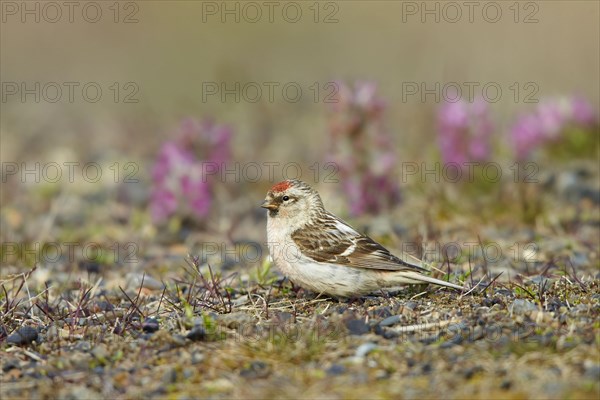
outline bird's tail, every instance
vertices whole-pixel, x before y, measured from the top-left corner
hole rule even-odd
[[[398,273],[399,283],[416,284],[429,283],[452,288],[463,291],[467,288],[455,284],[430,277],[417,272],[411,271],[402,271]]]

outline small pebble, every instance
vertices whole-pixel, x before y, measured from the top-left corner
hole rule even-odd
[[[218,318],[219,323],[228,327],[228,328],[235,329],[241,328],[244,329],[249,325],[253,326],[256,325],[255,318],[248,314],[241,312],[235,312],[233,313],[219,315]]]
[[[74,349],[79,351],[86,352],[90,351],[92,347],[89,341],[84,340],[80,340],[74,347]]]
[[[146,318],[142,324],[142,330],[147,333],[151,333],[155,332],[159,330],[159,323],[157,319],[153,317],[148,317],[150,318]]]
[[[349,308],[345,305],[341,305],[336,308],[336,312],[339,314],[344,314],[348,309]]]
[[[448,340],[444,342],[440,345],[440,348],[449,348],[462,343],[463,339],[462,337],[457,335],[458,336],[454,336]]]
[[[244,305],[245,304],[249,302],[249,297],[248,295],[245,295],[241,296],[232,301],[233,305],[238,306]]]
[[[369,313],[375,318],[388,318],[392,316],[392,312],[389,307],[385,306],[384,307],[380,307],[376,309]]]
[[[203,326],[199,325],[195,325],[192,329],[186,336],[186,338],[191,340],[194,341],[201,341],[205,339],[207,335],[205,330]]]
[[[162,377],[162,383],[166,385],[172,384],[176,382],[177,380],[177,372],[174,367],[169,367],[164,373]]]
[[[537,305],[527,300],[523,299],[515,299],[511,305],[510,308],[510,312],[516,314],[523,314],[534,311],[538,310],[538,309]]]
[[[363,335],[370,332],[370,328],[368,324],[366,324],[363,320],[355,319],[353,320],[348,320],[345,324],[351,335]]]
[[[364,357],[369,353],[378,348],[377,344],[370,342],[369,342],[361,344],[356,351],[355,356],[360,358]]]
[[[100,363],[104,364],[109,356],[108,349],[107,351],[106,345],[105,345],[101,343],[92,349],[91,353]]]
[[[287,312],[279,312],[275,314],[275,317],[279,322],[283,322],[292,321],[293,316],[291,313]]]
[[[202,353],[197,351],[193,353],[192,352],[191,361],[191,362],[193,365],[202,363],[205,359],[205,355]]]
[[[600,364],[595,363],[591,361],[586,360],[584,363],[585,372],[585,376],[592,379],[597,381],[600,380]]]
[[[38,339],[38,333],[37,329],[27,326],[23,326],[25,327],[20,328],[14,333],[7,337],[7,344],[23,345],[29,344]]]
[[[377,325],[384,326],[389,326],[397,323],[400,322],[401,316],[397,315],[395,315],[384,319]]]
[[[375,379],[380,380],[388,379],[390,377],[390,373],[388,371],[384,370],[377,370],[375,374]]]
[[[114,310],[114,306],[110,303],[106,301],[98,301],[95,305],[99,310],[104,311],[110,311]]]
[[[470,379],[475,375],[480,372],[483,371],[483,368],[479,366],[475,366],[468,368],[464,371],[463,375],[465,379],[469,380]]]
[[[90,261],[80,261],[78,264],[79,269],[86,272],[91,273],[99,274],[101,271],[101,266],[99,263]]]
[[[183,371],[183,378],[186,380],[188,380],[194,376],[196,372],[195,369],[189,368],[185,368]]]
[[[541,275],[537,275],[537,276],[531,278],[532,283],[534,283],[537,285],[541,285],[544,287],[548,288],[550,284],[550,280],[546,277]]]
[[[501,288],[497,288],[494,292],[496,294],[507,297],[514,297],[514,293],[510,290]]]
[[[489,298],[484,298],[482,302],[483,306],[488,307],[488,310],[486,311],[489,311],[489,308],[495,306],[493,305],[503,304],[501,299],[497,297],[490,298],[488,297]]]
[[[245,368],[240,371],[240,376],[246,378],[254,379],[259,378],[266,378],[270,374],[270,370],[269,366],[265,362],[259,361],[252,361],[249,366]]]
[[[327,375],[332,376],[340,375],[346,372],[346,368],[344,366],[337,364],[335,364],[326,370]]]
[[[126,285],[128,289],[139,289],[140,285],[149,290],[161,290],[164,288],[164,284],[156,279],[146,274],[131,273],[127,275]]]
[[[186,345],[186,340],[185,340],[187,336],[185,337],[179,334],[173,334],[171,340],[172,338],[172,343],[173,345],[182,346]],[[191,330],[189,334],[188,332],[188,335],[192,333]]]
[[[384,333],[381,335],[383,338],[388,340],[396,338],[400,336],[401,334],[402,333],[391,330],[387,330],[382,332]]]
[[[47,340],[51,340],[57,338],[59,335],[59,330],[57,326],[53,325],[49,327],[46,332],[46,338]]]
[[[6,362],[2,364],[2,370],[3,372],[7,372],[13,369],[19,369],[19,361],[14,359]]]

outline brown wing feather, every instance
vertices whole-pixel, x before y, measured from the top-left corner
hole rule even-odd
[[[393,255],[384,247],[367,236],[359,233],[344,222],[331,215],[327,215],[318,225],[310,225],[293,233],[292,238],[303,254],[317,261],[341,265],[363,268],[397,271],[408,271],[427,272],[427,270],[421,267],[421,262],[417,258],[403,254],[403,260]],[[343,231],[339,230],[342,225]],[[354,246],[354,250],[350,249]]]

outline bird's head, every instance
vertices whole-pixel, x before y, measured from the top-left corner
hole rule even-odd
[[[269,190],[264,201],[260,206],[269,210],[268,217],[283,218],[290,219],[290,221],[310,220],[314,215],[318,215],[323,209],[323,205],[319,194],[307,184],[301,180],[286,180],[278,183]]]

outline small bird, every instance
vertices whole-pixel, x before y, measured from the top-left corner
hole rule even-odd
[[[460,286],[424,275],[427,271],[418,259],[407,254],[397,257],[371,238],[358,232],[348,224],[325,209],[319,193],[304,182],[295,179],[282,181],[271,188],[261,206],[268,210],[267,234],[269,251],[275,265],[292,281],[302,287],[316,292],[344,298],[352,298],[384,288],[407,284],[431,283],[460,290],[465,289]]]

